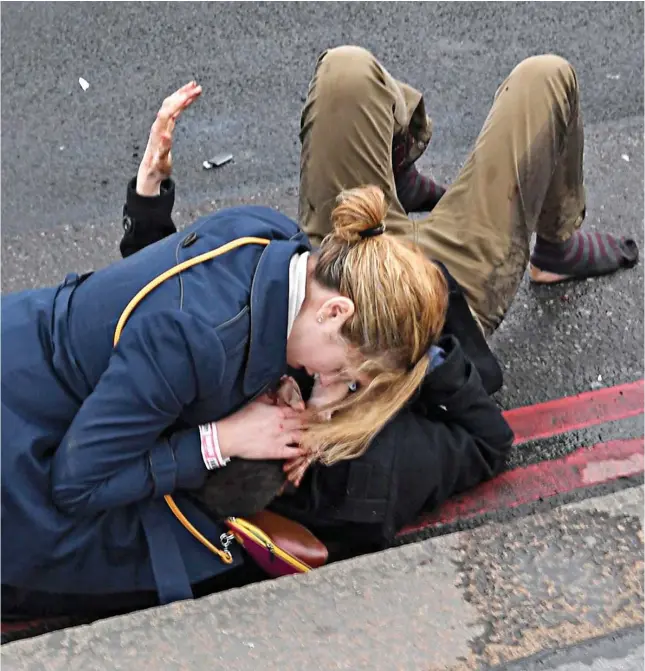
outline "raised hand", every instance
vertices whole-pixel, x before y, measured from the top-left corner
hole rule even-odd
[[[202,87],[193,81],[180,88],[164,100],[151,129],[145,152],[138,170],[136,190],[139,195],[146,196],[159,196],[161,183],[170,177],[172,170],[172,136],[176,122],[182,111],[189,107],[200,95],[202,91]]]

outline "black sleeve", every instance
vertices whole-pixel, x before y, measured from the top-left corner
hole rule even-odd
[[[175,185],[173,180],[169,179],[162,182],[159,196],[151,197],[142,196],[136,193],[136,178],[133,178],[128,184],[122,219],[124,234],[120,244],[121,256],[127,257],[149,245],[175,233],[176,229],[171,217],[175,196]]]
[[[327,529],[335,529],[335,535],[343,535],[365,544],[388,545],[401,528],[410,523],[424,510],[435,509],[451,496],[494,476],[501,471],[513,441],[513,435],[500,410],[484,389],[478,371],[465,356],[456,339],[448,337],[439,342],[446,353],[445,361],[428,375],[416,398],[384,428],[374,440],[367,453],[358,459],[328,467],[316,466],[293,497],[284,497],[283,515],[295,513],[300,521],[322,536]]]
[[[395,470],[398,475],[400,489],[395,518],[397,528],[407,524],[424,508],[430,510],[437,508],[448,498],[498,474],[502,470],[515,437],[497,404],[486,392],[477,369],[464,354],[456,338],[449,336],[439,342],[447,355],[444,363],[429,374],[409,412],[407,423],[410,434],[410,462],[414,462],[416,453],[422,454],[424,474],[415,473],[407,467],[404,451],[397,451],[397,461],[402,462]],[[398,432],[389,436],[394,445],[403,443],[403,425]],[[416,497],[407,496],[405,491],[420,492]],[[426,492],[421,486],[426,481]],[[412,443],[418,444],[415,450]]]

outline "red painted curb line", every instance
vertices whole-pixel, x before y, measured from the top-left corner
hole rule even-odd
[[[44,625],[59,624],[63,626],[68,623],[69,618],[62,618],[58,619],[54,618],[48,619],[48,618],[11,622],[1,622],[1,634],[16,632],[23,632],[28,629],[33,628],[39,628]]]
[[[483,514],[516,507],[577,489],[607,482],[623,477],[633,476],[643,472],[644,464],[644,438],[616,440],[576,450],[565,457],[536,464],[506,472],[446,502],[439,510],[421,517],[418,521],[402,530],[399,536],[473,517]]]
[[[517,408],[504,412],[504,416],[515,433],[515,445],[591,426],[638,415],[644,412],[644,403],[645,381],[642,379],[638,381],[595,391],[585,392],[575,396],[566,397],[534,405]]]

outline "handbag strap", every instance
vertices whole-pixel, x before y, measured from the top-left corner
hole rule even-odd
[[[113,345],[116,346],[120,339],[124,326],[134,310],[143,300],[149,294],[166,280],[180,273],[189,268],[217,257],[237,248],[247,245],[254,244],[266,246],[271,242],[267,239],[249,236],[236,239],[224,244],[217,248],[180,263],[162,273],[145,285],[131,300],[122,313],[117,323],[114,334]],[[227,564],[231,564],[234,559],[228,550],[221,550],[214,545],[202,534],[198,531],[182,513],[171,495],[165,495],[164,499],[172,512],[185,529],[209,550]]]

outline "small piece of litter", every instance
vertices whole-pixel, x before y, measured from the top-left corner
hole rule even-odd
[[[629,162],[630,160],[629,156],[626,154],[622,154],[621,157],[624,161]]]
[[[210,159],[203,162],[203,168],[209,170],[215,167],[220,167],[233,160],[233,154],[226,154],[222,153],[217,155]]]
[[[244,642],[243,644],[248,647],[250,648],[254,648],[255,647],[254,643],[250,642]]]
[[[59,149],[61,151],[63,151],[65,148],[65,146],[60,146]]]
[[[602,375],[598,375],[598,379],[597,377],[598,382],[602,382]]]
[[[89,88],[89,84],[84,78],[80,77],[79,79],[79,83],[83,90],[85,91]]]
[[[605,78],[617,80],[620,79],[620,75],[618,74],[607,74]]]

